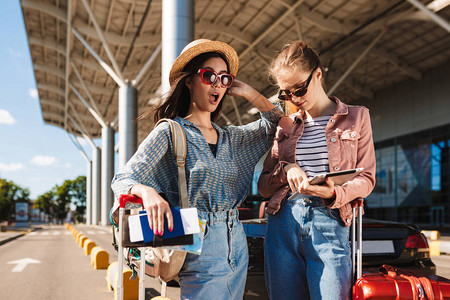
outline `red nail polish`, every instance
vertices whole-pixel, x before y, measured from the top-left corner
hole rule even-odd
[[[169,228],[169,231],[172,232],[173,231],[173,227]]]

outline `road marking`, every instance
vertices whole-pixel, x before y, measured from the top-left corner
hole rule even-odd
[[[54,232],[53,231],[53,235],[58,235],[62,234],[58,231]]]
[[[36,232],[32,232],[28,234],[31,236],[33,236],[39,234]]]
[[[41,235],[49,235],[49,232],[42,232]]]
[[[93,231],[87,231],[87,234],[95,234],[95,232]]]
[[[37,263],[41,263],[41,261],[29,258],[24,258],[22,259],[8,262],[7,264],[16,264],[16,266],[10,271],[13,272],[22,272],[27,265],[32,263],[37,264]]]

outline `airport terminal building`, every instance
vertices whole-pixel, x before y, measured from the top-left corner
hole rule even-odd
[[[371,111],[372,122],[377,162],[377,172],[375,189],[367,200],[367,212],[371,217],[436,225],[450,224],[450,136],[450,64],[443,65],[424,73],[421,80],[408,80],[377,93],[374,100],[370,103],[362,101]]]
[[[450,227],[450,1],[430,0],[357,0],[340,1],[328,0],[236,0],[219,2],[210,0],[114,0],[71,0],[65,1],[43,0],[21,0],[23,13],[44,122],[61,128],[67,132],[87,163],[88,191],[86,220],[88,224],[109,224],[109,213],[113,200],[110,184],[114,172],[127,161],[154,125],[150,122],[134,122],[138,116],[157,103],[168,87],[168,73],[173,62],[185,45],[194,39],[204,38],[226,42],[236,49],[240,59],[238,78],[248,83],[272,101],[276,101],[277,88],[268,81],[266,70],[270,61],[283,45],[298,39],[304,40],[320,53],[328,93],[351,105],[364,105],[370,109],[377,162],[375,191],[366,199],[366,217]],[[259,118],[258,112],[244,99],[228,97],[217,125],[244,125]],[[261,163],[256,168],[251,194],[257,194],[255,187]],[[86,138],[88,149],[83,148],[74,137]],[[94,142],[101,138],[101,146]],[[118,156],[118,165],[113,164]]]

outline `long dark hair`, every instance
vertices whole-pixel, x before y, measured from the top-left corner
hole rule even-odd
[[[192,77],[202,66],[206,60],[217,57],[221,58],[226,62],[228,71],[229,71],[229,66],[227,60],[222,54],[215,52],[208,52],[199,55],[194,58],[184,67],[183,71],[171,86],[170,91],[162,98],[166,98],[159,105],[141,115],[138,120],[148,117],[154,112],[154,122],[157,123],[160,119],[167,118],[172,119],[178,116],[184,118],[187,114],[191,103],[190,92],[186,85],[187,78]],[[215,121],[220,114],[223,104],[224,99],[222,99],[215,111],[211,113],[211,121]],[[224,98],[226,96],[225,92]]]

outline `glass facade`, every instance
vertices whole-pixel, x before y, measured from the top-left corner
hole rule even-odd
[[[371,195],[366,198],[365,211],[367,217],[378,219],[420,224],[441,225],[450,222],[450,125],[447,125],[375,143],[377,165],[376,178],[376,185]],[[260,172],[255,172],[251,190],[251,195],[258,195],[257,184]]]
[[[366,200],[366,216],[372,218],[422,224],[440,225],[450,222],[450,216],[446,216],[450,210],[449,177],[450,173],[449,162],[450,130],[450,125],[439,127],[375,143],[377,165],[376,178],[377,182],[373,192]]]

